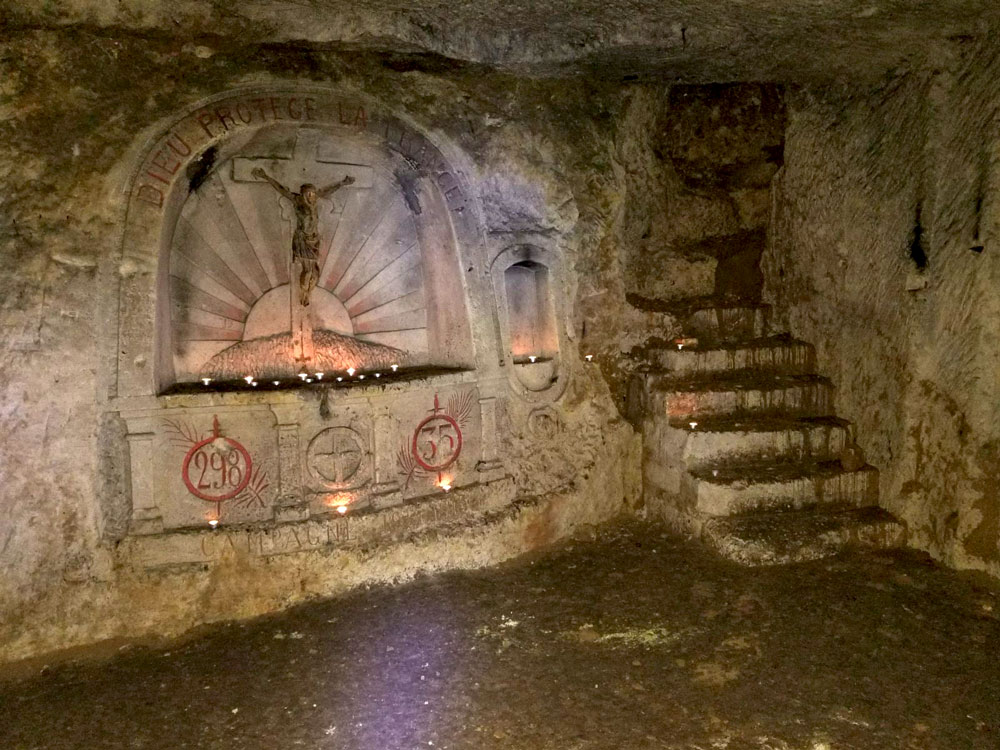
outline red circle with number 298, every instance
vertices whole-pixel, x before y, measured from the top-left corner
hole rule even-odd
[[[233,498],[246,488],[250,480],[252,461],[248,452],[238,441],[215,434],[198,442],[189,450],[184,459],[182,473],[184,483],[190,492],[201,499],[212,502],[220,502]],[[224,442],[228,450],[218,450],[218,441]]]

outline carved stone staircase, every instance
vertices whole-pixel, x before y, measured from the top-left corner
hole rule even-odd
[[[783,334],[768,334],[768,306],[692,306],[681,315],[683,337],[673,342],[653,342],[632,354],[640,359],[629,392],[630,412],[644,434],[643,476],[647,507],[681,529],[695,533],[724,556],[747,565],[781,564],[830,556],[848,545],[890,548],[905,543],[905,526],[878,505],[878,471],[862,461],[848,422],[832,415],[832,383],[816,373],[813,346]]]

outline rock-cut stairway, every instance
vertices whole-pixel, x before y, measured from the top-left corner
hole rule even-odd
[[[833,415],[832,383],[815,372],[814,348],[808,343],[768,332],[766,305],[691,308],[681,319],[684,335],[675,341],[652,343],[641,349],[639,371],[630,391],[631,413],[642,425],[644,441],[643,474],[647,507],[680,528],[693,532],[726,557],[751,565],[776,564],[813,559],[833,554],[849,544],[888,548],[905,543],[905,528],[895,517],[878,507],[878,472],[861,459],[849,423]]]

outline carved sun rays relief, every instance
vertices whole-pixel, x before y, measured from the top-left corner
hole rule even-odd
[[[169,272],[174,367],[178,380],[239,380],[249,373],[261,380],[292,379],[303,369],[325,372],[386,368],[393,364],[427,364],[429,354],[424,266],[416,220],[385,157],[362,143],[345,147],[342,139],[316,129],[275,127],[260,132],[233,156],[219,164],[184,203],[173,238]],[[297,226],[293,202],[250,173],[262,169],[291,191],[298,192],[305,183],[324,187],[348,177],[354,180],[330,196],[316,200],[318,284],[311,291],[308,307],[299,305],[298,274],[292,249]],[[312,347],[297,342],[296,314],[305,316]]]

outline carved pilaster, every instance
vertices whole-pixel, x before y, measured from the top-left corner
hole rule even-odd
[[[374,432],[375,482],[372,488],[373,493],[376,497],[375,503],[376,507],[387,507],[402,503],[401,484],[398,478],[395,453],[396,445],[396,438],[395,421],[391,415],[386,412],[375,417]]]
[[[148,418],[128,420],[127,440],[129,452],[132,510],[130,525],[130,534],[153,534],[163,531],[163,522],[161,513],[157,505],[154,489],[154,436],[152,419]]]
[[[481,418],[481,456],[476,468],[478,472],[485,475],[485,481],[493,481],[501,473],[502,463],[499,458],[498,431],[498,398],[490,396],[479,399]]]
[[[289,405],[272,405],[272,410],[277,418],[279,479],[279,496],[275,506],[275,520],[282,521],[303,520],[309,518],[309,509],[303,493],[302,482],[299,432],[299,409],[297,404]]]

